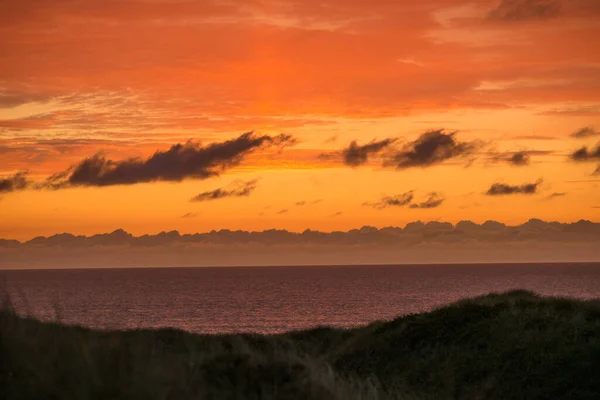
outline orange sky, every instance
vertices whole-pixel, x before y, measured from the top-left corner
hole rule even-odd
[[[274,228],[335,230],[355,227],[401,225],[416,220],[523,222],[533,217],[567,222],[581,219],[600,220],[600,153],[594,153],[600,141],[600,7],[598,0],[395,0],[244,0],[71,0],[65,1],[11,0],[0,2],[0,189],[0,237],[19,239],[62,232],[89,234],[122,228],[135,234],[173,230],[196,232],[222,228],[256,230]],[[200,148],[236,139],[249,130],[266,142],[210,168],[211,177],[188,172],[171,180],[172,163],[145,163],[155,153],[192,139]],[[72,175],[85,159],[101,152],[107,159],[102,175],[131,157],[140,157],[126,185],[103,176],[101,181],[77,180]],[[371,154],[359,165],[351,165],[343,156],[353,140],[359,146],[389,138],[393,144]],[[432,156],[418,150],[433,129],[446,141]],[[66,181],[56,189],[43,184],[50,175],[66,171]],[[219,189],[226,195],[206,201],[190,201],[194,196]],[[486,195],[494,183],[507,184],[514,193]],[[401,205],[384,201],[411,192],[413,200]],[[16,187],[15,174],[28,170],[26,187]],[[528,162],[518,166],[508,161],[514,154],[524,154]],[[282,144],[271,142],[282,132],[295,138]],[[586,145],[586,156],[575,161],[571,155]],[[444,199],[428,208],[419,206],[430,199]],[[526,184],[534,184],[533,193],[519,193]],[[411,166],[399,165],[398,158],[413,160]],[[249,182],[255,181],[249,191],[236,195]]]

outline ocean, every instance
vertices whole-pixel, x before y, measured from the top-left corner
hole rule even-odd
[[[388,320],[404,314],[422,312],[463,298],[514,289],[526,289],[545,295],[591,298],[600,297],[600,263],[559,263],[553,264],[417,265],[266,267],[115,269],[23,270],[0,270],[0,279],[18,313],[31,315],[44,320],[58,320],[64,323],[111,329],[174,327],[197,333],[222,333],[241,332],[273,333],[322,326],[351,327],[379,320]]]

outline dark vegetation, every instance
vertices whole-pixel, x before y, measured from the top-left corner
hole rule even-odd
[[[229,335],[196,335],[173,329],[127,331],[103,331],[43,322],[16,315],[7,303],[0,313],[0,399],[375,399],[600,399],[600,302],[543,297],[522,290],[465,300],[427,313],[411,315],[350,330],[323,328],[269,336],[245,334]]]

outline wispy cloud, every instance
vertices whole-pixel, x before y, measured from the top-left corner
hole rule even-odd
[[[237,182],[233,184],[231,188],[219,188],[211,191],[207,191],[199,194],[193,197],[190,201],[195,202],[202,202],[215,200],[222,199],[228,197],[247,197],[256,189],[257,185],[257,180],[252,180],[247,182]]]
[[[302,207],[302,206],[318,204],[319,203],[323,201],[320,199],[315,199],[317,200],[308,201],[302,200],[304,201],[299,201],[295,203],[295,206]]]
[[[17,91],[13,90],[11,91],[4,89],[6,90],[0,90],[0,108],[11,108],[19,106],[25,104],[35,102],[43,102],[47,101],[51,98],[50,96],[26,91]]]
[[[560,15],[560,8],[558,2],[553,0],[502,0],[497,8],[490,11],[487,17],[489,21],[514,22],[530,20],[538,20],[549,19]]]
[[[600,135],[600,131],[595,130],[591,127],[585,127],[576,131],[570,135],[571,137],[578,138],[586,138]]]
[[[363,206],[368,206],[373,207],[379,209],[390,207],[402,207],[407,205],[413,200],[414,196],[413,191],[409,191],[404,193],[396,195],[390,196],[385,196],[376,202],[367,202],[363,203]]]
[[[541,184],[541,179],[537,182],[533,183],[528,183],[520,185],[510,185],[502,183],[494,183],[488,190],[485,194],[491,196],[509,195],[516,194],[523,194],[530,195],[536,193],[540,184]]]
[[[556,192],[547,196],[547,199],[553,199],[559,197],[563,197],[567,195],[567,193],[565,192]]]
[[[553,151],[541,150],[520,150],[522,151],[510,152],[496,152],[492,151],[488,153],[489,155],[487,162],[496,163],[506,163],[510,165],[520,167],[530,165],[532,155],[540,156],[544,156],[553,154]]]
[[[433,192],[429,194],[429,198],[423,202],[410,204],[412,205],[408,206],[413,209],[427,209],[439,207],[444,201],[445,200],[440,194],[436,192]]]
[[[410,191],[392,196],[385,196],[375,202],[366,202],[361,205],[371,207],[378,209],[382,209],[392,207],[403,207],[408,206],[409,208],[416,209],[434,208],[439,206],[444,202],[444,198],[438,192],[432,192],[428,194],[428,198],[426,200],[419,202],[414,202],[415,197],[414,195],[414,191]]]
[[[188,212],[188,213],[181,215],[180,219],[181,218],[185,219],[197,217],[195,216],[199,215],[195,212]]]
[[[580,106],[575,106],[559,108],[555,108],[541,113],[543,115],[549,115],[568,116],[579,117],[583,116],[590,117],[594,117],[600,115],[600,105],[584,105]]]
[[[559,139],[557,137],[542,135],[522,135],[518,136],[514,136],[509,139],[516,140],[541,140],[546,141],[551,140],[555,140]]]

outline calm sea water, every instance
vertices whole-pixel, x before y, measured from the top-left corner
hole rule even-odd
[[[347,327],[393,318],[402,314],[419,312],[463,298],[493,292],[519,288],[532,290],[541,294],[587,298],[600,297],[600,263],[580,264],[421,265],[379,266],[193,268],[163,269],[44,270],[0,271],[5,286],[18,310],[48,320],[59,318],[63,322],[104,328],[121,329],[144,327],[178,327],[189,331],[208,333],[246,331],[269,333],[325,325]]]

